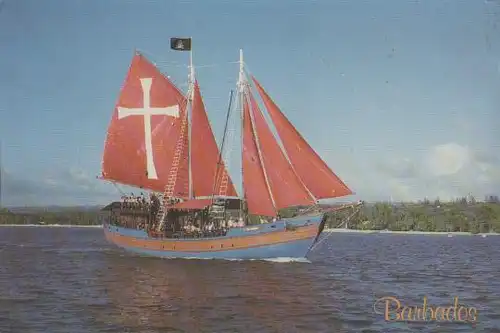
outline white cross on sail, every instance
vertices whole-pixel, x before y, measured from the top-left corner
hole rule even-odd
[[[158,115],[171,116],[177,118],[179,117],[179,105],[175,105],[167,107],[151,107],[150,95],[153,78],[140,78],[143,95],[143,108],[130,108],[118,107],[118,120],[130,116],[144,116],[145,145],[146,155],[147,175],[148,179],[158,179],[154,161],[152,141],[151,116]]]

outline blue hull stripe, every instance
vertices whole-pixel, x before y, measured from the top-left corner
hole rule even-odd
[[[315,238],[300,240],[292,242],[270,245],[239,250],[233,250],[210,252],[202,252],[198,253],[170,251],[154,251],[131,247],[122,247],[126,250],[137,254],[165,258],[188,258],[211,259],[262,259],[285,258],[305,258]]]
[[[145,248],[142,246],[134,246],[134,239],[140,242],[157,242],[157,239],[151,239],[144,230],[139,230],[107,225],[105,227],[105,233],[129,238],[133,242],[118,242],[117,245],[126,250],[137,254],[165,258],[189,258],[212,259],[259,259],[286,258],[305,258],[314,242],[316,234],[309,237],[289,240],[279,243],[275,243],[267,245],[251,245],[253,237],[264,234],[277,232],[274,230],[284,228],[284,220],[258,226],[261,230],[249,235],[243,236],[245,228],[239,228],[233,229],[225,236],[215,238],[220,239],[231,239],[235,237],[246,239],[248,238],[248,247],[224,250],[187,252],[158,249]],[[301,227],[305,225],[311,225],[319,226],[323,215],[303,217],[287,220],[286,224],[292,224]],[[177,239],[174,241],[182,243],[208,240],[209,239]]]

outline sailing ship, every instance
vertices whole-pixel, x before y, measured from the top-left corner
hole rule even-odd
[[[107,134],[102,161],[101,179],[150,191],[149,198],[126,198],[108,205],[109,215],[104,224],[104,232],[107,240],[129,251],[144,255],[173,258],[246,259],[266,259],[282,257],[304,258],[318,240],[326,223],[326,214],[317,203],[319,199],[344,197],[353,193],[348,187],[324,162],[289,121],[258,80],[247,69],[240,49],[239,72],[236,103],[240,107],[232,108],[233,95],[231,91],[225,129],[220,146],[216,142],[205,108],[199,85],[194,73],[190,38],[171,38],[172,50],[190,51],[189,79],[187,93],[183,92],[142,53],[136,51],[114,110]],[[239,110],[241,126],[241,147],[242,195],[238,194],[227,167],[228,162],[223,154],[227,139],[229,117],[233,109]],[[306,207],[301,213],[289,218],[280,218],[280,212],[287,207]],[[276,136],[271,129],[258,103],[259,96],[275,128]]]

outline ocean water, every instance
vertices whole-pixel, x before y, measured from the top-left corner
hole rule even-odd
[[[384,332],[500,332],[500,237],[400,235],[374,235],[335,233],[311,254],[309,261],[299,262],[283,259],[271,262],[251,261],[169,260],[133,256],[106,243],[99,228],[1,227],[0,232],[0,333],[13,332],[25,333],[30,332],[70,333],[91,332],[212,332],[216,333],[231,332]],[[437,320],[423,322],[385,321],[385,303],[381,302],[374,308],[374,302],[383,297],[396,297],[402,305],[423,307],[424,296],[429,306],[453,307],[454,297],[467,312],[476,311],[475,322],[469,323],[455,321],[445,322]]]

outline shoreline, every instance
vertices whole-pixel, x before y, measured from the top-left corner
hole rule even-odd
[[[352,229],[330,228],[325,228],[323,232],[328,233],[353,233],[376,234],[393,234],[416,235],[433,235],[446,236],[450,235],[455,236],[499,236],[500,233],[481,233],[475,234],[468,232],[453,232],[431,231],[402,231],[380,230],[370,230]]]
[[[469,232],[452,232],[430,231],[402,231],[380,230],[368,230],[356,229],[334,228],[326,228],[322,231],[325,233],[351,233],[374,234],[392,234],[415,235],[425,235],[448,236],[500,236],[500,233],[483,233],[473,234]],[[37,224],[0,224],[0,227],[50,227],[73,228],[102,228],[102,225],[74,225],[52,224],[41,225]]]

